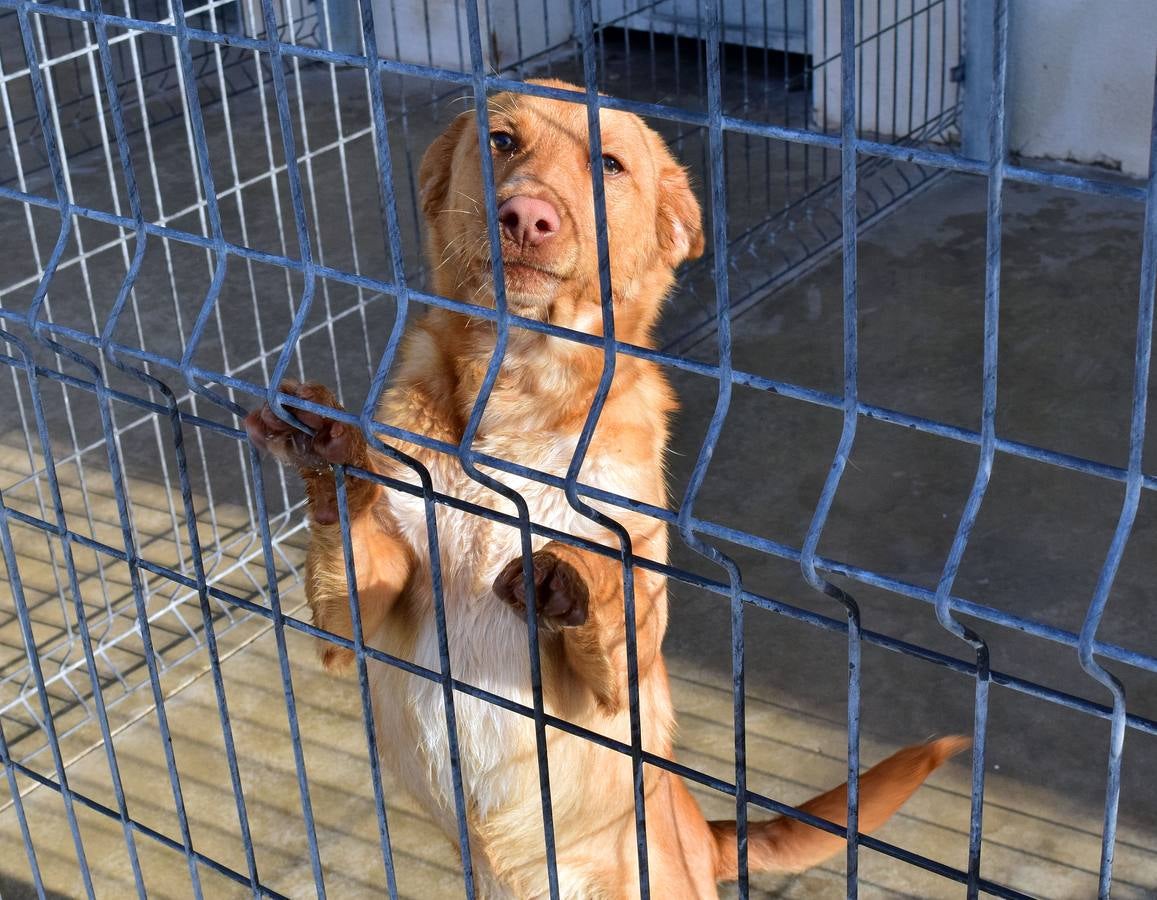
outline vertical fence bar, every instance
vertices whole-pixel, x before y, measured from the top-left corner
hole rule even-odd
[[[1154,324],[1154,306],[1157,289],[1157,89],[1155,85],[1150,137],[1150,150],[1142,252],[1142,259],[1126,489],[1120,517],[1081,629],[1078,653],[1082,668],[1109,691],[1113,700],[1099,875],[1098,897],[1107,900],[1110,894],[1121,783],[1121,769],[1126,723],[1126,697],[1123,683],[1096,660],[1094,649],[1096,635],[1107,607],[1110,593],[1133,528],[1141,497],[1150,369]]]
[[[293,354],[297,348],[314,300],[317,280],[293,126],[290,112],[284,64],[272,0],[261,0],[271,66],[278,121],[281,134],[295,227],[305,283],[283,350],[274,368],[267,398],[270,408],[288,423],[311,433],[281,402],[280,386]],[[384,795],[365,656],[352,547],[349,537],[349,521],[346,497],[344,467],[337,466],[334,473],[341,525],[343,557],[346,567],[355,636],[359,687],[382,860],[390,897],[397,898],[396,874]]]
[[[248,444],[249,468],[266,576],[266,584],[281,677],[302,811],[308,846],[311,870],[319,900],[324,900],[326,893],[303,749],[303,745],[285,636],[285,616],[282,608],[267,508],[260,459],[254,445]]]
[[[395,321],[374,375],[360,418],[362,430],[370,444],[382,454],[396,460],[415,472],[422,486],[439,656],[440,677],[447,728],[448,751],[465,891],[469,900],[473,900],[475,889],[467,810],[462,775],[445,610],[445,601],[433,484],[429,469],[414,458],[384,443],[375,431],[374,417],[410,314],[410,293],[406,275],[393,165],[382,87],[372,0],[359,0],[363,47],[368,61],[367,82],[371,103],[378,176],[380,209],[397,290]]]
[[[11,366],[11,380],[22,431],[24,435],[26,460],[30,470],[34,470],[36,454],[32,446],[32,436],[35,430],[30,421],[26,404],[20,386],[20,378],[16,366]],[[15,123],[18,116],[14,113],[13,92],[9,86],[13,76],[7,71],[6,60],[0,54],[0,109],[8,122]],[[16,128],[11,126],[7,129],[9,138],[7,152],[16,163],[16,183],[20,190],[27,191],[29,182],[23,162]],[[62,598],[60,606],[61,621],[65,623],[66,640],[72,640],[72,628],[68,623],[67,606],[65,599],[66,590],[59,573],[56,556],[56,550],[49,541],[49,559],[58,596]],[[24,226],[31,246],[31,259],[37,271],[43,268],[43,258],[37,238],[35,222],[30,205],[23,205]],[[38,480],[35,489],[39,511],[42,518],[48,519],[42,488]],[[9,23],[17,14],[10,8],[5,11]],[[20,690],[27,691],[26,678]],[[0,296],[0,306],[4,302]]]
[[[55,275],[72,232],[72,220],[69,209],[71,199],[53,118],[46,107],[45,87],[28,17],[28,3],[23,3],[17,9],[18,23],[34,99],[53,182],[60,219],[60,229],[52,253],[44,266],[26,315],[27,324],[42,341],[53,349],[59,349],[49,340],[45,340],[37,328],[37,319],[46,301],[50,282]],[[48,737],[86,893],[91,899],[94,895],[92,880],[67,780],[59,741],[25,601],[19,582],[15,552],[11,539],[5,510],[3,525],[4,554],[9,572],[14,575],[13,593],[25,645],[41,702],[46,733]],[[34,397],[39,435],[46,461],[51,462],[51,441],[37,392]],[[10,336],[4,337],[20,350],[32,387],[33,364],[29,353]],[[138,891],[143,890],[134,845],[128,848]],[[86,615],[77,585],[74,581],[79,627],[83,635],[87,628],[79,623]],[[94,662],[89,672],[96,692],[101,691]],[[115,766],[115,757],[109,756],[114,785],[120,785]],[[122,821],[127,818],[123,795],[118,796]],[[177,786],[175,793],[179,817],[184,815]],[[196,866],[189,855],[190,873],[196,886]],[[63,529],[63,506],[57,503],[58,521]],[[79,359],[81,364],[91,368],[99,380],[99,372],[87,360]],[[63,550],[69,541],[62,529],[59,533]],[[192,850],[187,839],[186,850]]]
[[[113,489],[134,602],[136,606],[138,625],[163,750],[194,895],[197,899],[203,896],[198,864],[193,848],[191,830],[167,714],[155,647],[152,636],[136,538],[126,491],[125,472],[115,436],[109,393],[97,367],[89,363],[95,387]],[[79,363],[85,360],[77,354],[68,354]]]
[[[133,228],[123,230],[118,244],[123,263],[134,281],[144,254],[143,217],[139,215],[139,188],[134,177],[130,179],[124,172],[127,152],[120,94],[113,75],[113,62],[107,34],[107,21],[99,0],[94,0],[89,5],[93,16],[92,27],[97,37],[97,54],[88,53],[88,68],[93,88],[93,107],[100,126],[101,142],[113,211],[122,216],[122,204],[117,185],[117,170],[112,149],[100,85],[104,85],[108,111],[113,119],[112,138],[130,204],[137,202],[137,210],[133,212]],[[149,423],[158,454],[161,483],[168,487],[173,485],[165,450],[164,437],[158,417],[151,417]],[[171,491],[165,491],[165,499],[175,551],[184,568],[187,557],[182,546],[181,527]],[[89,304],[94,333],[101,331],[95,303],[101,292],[88,288]],[[173,611],[186,627],[190,642],[199,646],[200,641],[195,632],[187,626],[174,606]],[[138,314],[136,332],[139,345],[145,346],[144,332]],[[133,425],[115,424],[118,442]],[[84,269],[87,288],[93,282],[87,262]],[[135,238],[135,250],[129,254],[130,230]],[[104,361],[116,365],[107,354]],[[139,313],[134,294],[134,312]],[[101,252],[99,248],[91,252],[95,256]],[[77,251],[83,253],[78,242]],[[117,449],[124,455],[122,446]]]
[[[62,554],[67,575],[68,591],[73,598],[79,638],[93,693],[93,702],[102,737],[111,781],[137,891],[143,897],[144,891],[135,839],[128,823],[129,817],[97,666],[89,626],[88,615],[81,592],[64,510],[41,393],[30,353],[13,335],[3,332],[3,338],[17,348],[22,358],[35,418],[44,469],[49,486],[57,533],[60,537]],[[47,291],[48,281],[60,258],[55,256],[44,268],[43,290]],[[54,142],[49,156],[52,166],[59,165]],[[46,139],[51,140],[53,132],[45,130]],[[87,864],[82,861],[86,880],[88,876]],[[58,583],[58,587],[63,597],[64,587]],[[50,736],[50,741],[55,745],[57,739]],[[62,219],[67,215],[62,209]]]
[[[582,65],[586,104],[590,167],[595,218],[604,359],[599,382],[566,474],[565,491],[569,504],[580,513],[612,532],[619,542],[623,573],[625,641],[637,857],[641,898],[650,898],[650,886],[644,788],[644,772],[641,717],[639,706],[637,627],[634,582],[634,560],[631,536],[621,524],[583,501],[578,494],[578,478],[613,381],[616,365],[614,306],[602,160],[602,147],[593,21],[589,2],[578,1],[573,8]]]
[[[49,164],[59,197],[73,198],[73,178],[64,143],[64,129],[56,81],[62,80],[58,73],[55,77],[41,77],[40,82],[44,95],[44,103],[37,102],[38,119],[43,123],[51,122],[50,128],[60,141],[60,147],[45,148],[48,155],[60,151],[55,167]],[[69,240],[75,248],[75,260],[80,269],[85,297],[89,304],[92,316],[92,283],[89,276],[88,257],[82,236],[80,222],[69,220]],[[30,29],[34,22],[42,54],[36,63],[46,69],[49,76],[54,75],[53,68],[47,62],[56,56],[51,38],[44,24],[44,17],[38,13],[29,20]],[[61,390],[61,401],[66,413],[66,420],[73,451],[79,454],[82,445],[70,391]],[[79,484],[84,502],[84,516],[89,529],[96,527],[91,502],[92,494],[86,469],[82,466],[78,470]],[[113,614],[104,560],[97,560],[98,575],[105,598],[104,613],[111,620]],[[72,71],[76,93],[84,95],[79,62]],[[76,48],[77,40],[76,29],[69,27],[66,31],[70,47]],[[50,310],[50,300],[45,296],[45,314]],[[55,46],[57,50],[63,49],[58,41]]]
[[[681,537],[689,547],[723,568],[727,572],[730,598],[731,663],[734,751],[737,875],[739,897],[746,898],[749,892],[746,742],[744,607],[741,571],[733,559],[705,541],[695,532],[694,505],[705,481],[707,472],[730,408],[732,385],[731,319],[729,277],[727,186],[725,164],[725,137],[723,132],[721,0],[709,0],[706,4],[707,43],[708,139],[710,166],[709,176],[717,339],[719,367],[717,400],[709,426],[678,512],[678,526]]]
[[[241,418],[247,413],[240,406],[199,383],[193,374],[193,361],[211,314],[214,310],[223,285],[229,254],[225,243],[216,191],[190,48],[190,41],[183,0],[170,0],[173,13],[182,83],[197,170],[204,195],[214,254],[217,258],[211,282],[197,318],[183,349],[179,367],[191,389]],[[256,450],[251,444],[247,449],[248,470],[252,484],[255,518],[259,531],[281,676],[312,873],[319,898],[325,896],[324,880],[309,789],[284,630],[284,616],[281,606],[270,525],[259,458]],[[287,153],[287,168],[292,171],[297,160]],[[294,342],[287,339],[286,348],[291,350]]]
[[[2,333],[5,339],[19,349],[22,358],[37,427],[44,469],[48,483],[57,534],[60,536],[69,592],[73,599],[79,637],[93,692],[93,702],[99,725],[111,782],[136,888],[139,896],[145,897],[145,889],[141,873],[135,838],[129,822],[129,814],[97,666],[89,624],[89,617],[80,587],[60,486],[54,461],[38,378],[28,350],[10,334]]]
[[[48,266],[26,314],[26,324],[44,346],[81,367],[90,374],[97,401],[104,446],[112,484],[125,560],[128,570],[146,671],[153,696],[153,703],[178,823],[194,896],[203,897],[197,859],[193,849],[189,822],[160,680],[158,658],[153,641],[134,528],[126,492],[125,477],[112,418],[109,391],[97,365],[82,355],[50,338],[42,315],[49,285],[56,272],[58,256]],[[48,441],[47,429],[45,425],[41,430],[42,441]],[[67,209],[62,209],[62,218],[69,215]]]
[[[854,900],[858,891],[858,837],[861,626],[859,608],[852,596],[820,575],[817,568],[817,548],[854,443],[860,407],[858,397],[857,160],[855,0],[841,0],[840,31],[841,103],[841,196],[843,317],[843,426],[837,449],[806,536],[800,559],[802,572],[811,586],[836,600],[845,608],[848,626],[847,768],[848,772],[846,889],[849,900]]]
[[[306,269],[307,279],[317,278],[312,266],[324,266],[326,261],[325,243],[319,210],[319,192],[315,174],[319,166],[310,139],[310,119],[307,114],[306,89],[302,80],[302,59],[290,53],[288,61],[280,49],[282,45],[275,27],[271,46],[271,70],[274,75],[275,97],[278,104],[279,126],[283,131],[288,125],[291,137],[295,132],[293,119],[283,118],[280,108],[280,97],[288,92],[277,93],[277,81],[288,87],[285,71],[286,65],[292,68],[300,142],[294,137],[295,160],[285,168],[293,198],[294,176],[302,203],[300,221],[308,226],[304,234],[298,229],[298,243],[304,237],[310,245],[309,265]],[[325,327],[328,336],[333,372],[333,386],[339,398],[343,396],[342,368],[338,362],[339,354],[334,330],[332,298],[328,279],[319,279]],[[319,24],[324,36],[330,0],[320,0],[315,4]],[[296,29],[290,27],[286,47],[290,49],[298,45]],[[310,213],[315,227],[310,235],[307,218]],[[353,8],[347,1],[340,4],[348,13]],[[309,208],[305,207],[305,188],[308,188]],[[357,47],[349,51],[347,34],[347,52],[356,53]],[[286,95],[286,113],[290,112]],[[271,31],[266,24],[267,37]],[[300,342],[297,346],[300,355]]]
[[[201,51],[196,58],[203,68],[194,69],[187,14],[183,4],[175,0],[168,0],[178,41],[174,68],[180,85],[186,138],[190,159],[196,161],[196,170],[200,180],[194,180],[194,187],[199,193],[195,206],[201,228],[210,230],[214,238],[214,246],[206,249],[206,264],[212,274],[210,287],[202,303],[200,315],[191,332],[182,363],[189,366],[211,320],[215,323],[223,371],[227,373],[232,369],[229,360],[230,347],[218,304],[225,278],[228,256],[222,229],[218,196],[214,182],[202,112],[199,81],[209,54]],[[233,411],[239,409],[233,401],[231,390],[223,397],[188,375],[186,369],[186,380],[190,389],[221,407]],[[206,509],[217,535],[216,504],[209,502]],[[203,467],[207,495],[214,480],[208,465]],[[238,444],[238,464],[244,466],[244,448]],[[203,441],[200,448],[204,457]]]
[[[23,801],[16,778],[15,762],[12,758],[9,746],[4,732],[2,719],[0,719],[0,761],[4,768],[12,802],[21,836],[34,890],[38,898],[44,898],[46,893],[35,847],[29,826]],[[7,511],[0,493],[0,528],[8,530]],[[14,584],[18,578],[12,577],[10,572],[9,581]]]
[[[226,143],[229,151],[230,172],[235,190],[234,201],[242,243],[249,247],[252,243],[250,236],[250,222],[245,199],[245,190],[241,189],[242,179],[236,146],[234,123],[234,107],[229,98],[222,56],[222,46],[214,44],[212,48],[216,71]],[[261,325],[261,311],[253,260],[245,260],[246,273],[252,301],[257,347],[257,359],[263,382],[269,382],[268,359],[264,329]],[[264,81],[262,77],[259,89],[264,131],[269,146],[268,114],[265,102]],[[282,252],[287,252],[280,209],[277,209],[276,219]],[[269,164],[271,171],[269,178],[273,185],[272,195],[277,206],[277,194],[273,162],[271,158]],[[217,31],[217,7],[210,8],[210,27]],[[243,450],[239,455],[239,463],[244,465]],[[251,16],[253,4],[249,3],[249,11]],[[284,278],[289,285],[288,272]],[[213,202],[206,198],[206,204]]]
[[[272,410],[289,424],[304,428],[297,418],[282,407],[278,388],[300,343],[300,335],[311,311],[316,289],[317,278],[306,210],[294,130],[289,107],[288,92],[280,43],[278,37],[276,16],[272,0],[261,0],[274,93],[278,123],[282,138],[282,149],[286,163],[285,172],[290,194],[293,217],[304,283],[301,297],[297,305],[284,346],[272,373],[267,400]]]
[[[519,524],[527,623],[532,699],[542,814],[547,863],[548,887],[551,900],[559,900],[559,889],[546,734],[536,602],[529,602],[536,597],[533,566],[529,508],[521,494],[481,471],[477,465],[473,445],[491,393],[500,371],[508,342],[510,325],[497,212],[496,188],[489,139],[489,113],[486,76],[480,29],[478,0],[465,0],[466,5],[473,94],[487,222],[487,232],[497,317],[495,347],[459,444],[459,460],[464,472],[475,481],[503,496],[515,505]]]
[[[102,0],[91,0],[97,19],[95,23],[102,72],[129,205],[136,227],[136,247],[127,273],[101,335],[101,348],[106,359],[121,370],[135,377],[165,398],[189,543],[189,555],[193,568],[218,712],[242,843],[246,858],[251,889],[256,897],[259,893],[259,879],[218,650],[208,593],[207,581],[182,427],[176,397],[168,385],[140,369],[123,363],[113,349],[113,339],[122,313],[131,295],[145,257],[147,240],[137,180],[125,125],[119,90],[110,53]],[[127,835],[131,836],[127,821],[127,811],[122,811]],[[111,738],[105,737],[108,750],[112,748]],[[143,884],[138,888],[144,897]]]
[[[370,443],[379,451],[410,467],[421,481],[427,541],[430,552],[431,576],[439,660],[439,671],[447,729],[448,752],[458,834],[459,854],[463,869],[464,890],[468,900],[475,898],[474,870],[471,851],[468,812],[462,775],[450,653],[446,620],[444,587],[433,484],[428,468],[415,459],[386,444],[376,435],[373,425],[373,416],[392,362],[402,329],[395,327],[361,417],[362,427]],[[399,301],[399,323],[404,322],[406,309]]]
[[[156,214],[159,221],[166,222],[175,217],[165,204],[167,193],[162,184],[157,151],[163,140],[159,129],[156,135],[147,115],[140,118],[145,144],[145,159],[151,177]],[[200,109],[196,102],[190,103],[192,72],[192,64],[175,57],[171,64],[176,73],[180,92],[180,108],[184,115],[185,134],[190,160],[197,157],[196,132],[200,117]],[[200,428],[194,431],[205,498],[203,513],[214,542],[221,536],[206,445]],[[152,73],[149,69],[149,54],[141,52],[139,33],[129,32],[128,39],[137,106],[147,110],[146,82]],[[170,241],[163,240],[162,247],[173,305],[172,314],[180,346],[185,346],[186,338],[178,276]],[[216,224],[216,192],[204,190],[206,184],[203,179],[195,184],[198,191],[197,216],[202,228]],[[223,256],[220,245],[206,249],[206,262],[210,272],[216,274],[215,256],[219,262]],[[182,36],[186,27],[185,20],[172,16],[177,35],[177,57],[184,57],[180,50]],[[259,70],[256,82],[262,101],[263,119],[265,84],[263,74]],[[168,40],[160,43],[166,69],[170,66]],[[239,446],[237,456],[238,466],[247,464],[244,449]],[[255,509],[247,487],[246,506],[251,518]],[[198,411],[197,396],[189,398],[190,410]],[[159,15],[165,0],[154,0]],[[196,160],[198,175],[203,174],[201,159]],[[136,318],[140,322],[140,310],[134,299]],[[276,218],[280,226],[281,218],[279,210]],[[259,328],[259,346],[263,339]],[[253,4],[247,4],[251,14]],[[146,346],[142,336],[141,347]]]
[[[312,307],[316,285],[316,277],[295,140],[289,108],[288,93],[275,13],[272,0],[260,0],[273,83],[275,102],[293,214],[293,218],[304,281],[303,289],[281,352],[272,372],[267,397],[271,409],[283,420],[311,434],[295,415],[282,406],[278,389],[294,354],[298,352],[301,333]],[[299,755],[298,770],[315,884],[320,898],[325,896],[324,880],[317,840],[312,804],[305,786],[304,758],[300,749],[300,738],[295,736],[295,750]],[[382,834],[382,854],[392,897],[397,895],[392,883],[393,861],[387,832]],[[292,691],[288,671],[288,661],[283,656],[283,677],[286,688],[287,708]],[[267,509],[259,510],[262,538],[265,543],[269,527]],[[295,704],[289,710],[293,726],[297,726]],[[379,823],[384,822],[384,807],[378,806]],[[272,573],[272,557],[267,551],[267,570]],[[379,800],[378,787],[375,783],[375,799]],[[277,592],[271,591],[271,602]],[[262,496],[259,507],[265,506]]]
[[[229,399],[221,396],[198,382],[191,373],[193,362],[222,290],[229,257],[223,231],[217,194],[200,103],[196,73],[193,68],[188,23],[183,0],[169,0],[176,34],[178,64],[187,119],[191,156],[195,158],[196,170],[204,200],[204,211],[213,243],[210,255],[215,258],[210,284],[182,352],[180,368],[190,389],[226,409],[242,415],[244,411]],[[206,471],[206,483],[210,481]]]
[[[989,162],[987,186],[986,237],[981,437],[980,458],[976,474],[936,589],[935,612],[942,627],[973,648],[976,658],[967,895],[972,900],[979,894],[985,779],[988,701],[990,681],[990,658],[988,644],[974,629],[956,620],[951,611],[952,589],[990,482],[996,450],[996,411],[998,392],[998,341],[1002,244],[1003,183],[1006,154],[1005,108],[1007,60],[1007,0],[992,0],[994,45],[992,57],[993,73],[987,81],[992,90],[984,132],[989,140],[984,156]]]
[[[349,161],[349,145],[351,138],[346,136],[337,78],[338,66],[329,65],[330,100],[337,139],[343,197],[345,204],[345,214],[351,259],[351,266],[354,271],[362,271],[361,255],[354,218],[354,208]],[[369,321],[366,314],[366,306],[369,299],[365,288],[359,287],[357,291],[358,316],[363,332],[363,345],[367,371],[372,371],[374,363],[370,343]],[[350,53],[357,54],[361,49],[361,30],[360,3],[357,3],[357,31]],[[329,11],[328,0],[324,8]],[[370,58],[368,48],[365,55]]]
[[[0,492],[0,543],[9,577],[10,587],[24,646],[40,703],[43,724],[60,787],[61,797],[86,896],[91,900],[95,900],[95,893],[70,787],[57,733],[30,619],[9,524],[9,510]],[[0,339],[14,343],[11,335],[0,333]],[[26,354],[23,361],[27,372],[31,365]],[[60,540],[67,543],[68,538],[61,533]]]
[[[349,602],[359,693],[362,706],[362,717],[367,741],[368,757],[379,835],[379,841],[389,897],[396,899],[398,895],[396,875],[382,780],[365,650],[365,636],[362,623],[357,575],[351,537],[345,465],[333,465],[333,470],[342,551],[349,594]]]

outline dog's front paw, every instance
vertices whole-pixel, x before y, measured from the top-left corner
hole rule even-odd
[[[580,626],[588,620],[589,590],[579,571],[547,548],[533,553],[532,564],[537,610],[542,626]],[[526,595],[522,558],[517,558],[504,567],[492,585],[494,593],[520,613],[524,613],[526,608]]]
[[[266,403],[249,413],[244,420],[245,431],[258,450],[270,454],[283,464],[297,468],[306,485],[309,496],[311,513],[316,522],[329,525],[337,521],[338,515],[334,483],[330,466],[339,464],[369,469],[369,454],[366,439],[358,427],[302,410],[291,410],[302,423],[314,431],[312,435],[282,420]],[[284,382],[280,388],[283,393],[336,409],[343,409],[332,392],[321,384]],[[366,489],[355,490],[351,485],[351,513],[363,494],[370,495]]]
[[[358,427],[332,420],[308,411],[288,408],[300,421],[315,432],[311,435],[282,420],[266,403],[260,408],[249,413],[244,423],[250,439],[260,451],[269,453],[283,463],[307,470],[324,468],[331,464],[361,465],[367,457],[365,440]],[[335,395],[324,385],[312,383],[302,384],[284,382],[280,388],[281,392],[328,407],[342,409]]]

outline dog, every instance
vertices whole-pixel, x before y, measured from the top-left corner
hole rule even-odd
[[[601,337],[602,319],[586,111],[581,103],[502,93],[488,100],[506,297],[511,313]],[[606,108],[599,113],[616,339],[647,347],[677,266],[704,252],[701,210],[687,176],[658,135],[636,116]],[[535,536],[532,561],[545,708],[549,713],[624,743],[631,742],[622,566],[618,557]],[[486,898],[539,898],[549,893],[534,725],[528,717],[459,692],[455,697],[461,768],[477,892]],[[447,641],[454,678],[530,706],[532,701],[520,533],[515,527],[441,504],[437,511]],[[425,509],[421,498],[355,477],[347,480],[349,529],[365,643],[437,671],[440,660]],[[602,348],[514,327],[473,447],[479,452],[561,477],[567,471],[603,371]],[[627,898],[639,893],[632,765],[629,756],[550,728],[547,739],[559,892],[563,898]],[[288,426],[265,405],[244,420],[251,440],[304,478],[311,522],[305,585],[315,625],[348,638],[353,631],[332,464],[346,464],[419,485],[408,466],[371,450],[359,428],[306,412],[298,414],[314,435]],[[410,326],[377,413],[380,421],[451,444],[459,444],[497,342],[494,321],[432,307]],[[429,146],[418,179],[434,293],[488,307],[496,303],[474,113],[463,113]],[[658,364],[622,354],[579,476],[585,484],[664,507],[664,457],[675,398]],[[370,686],[381,757],[457,846],[458,832],[441,687],[393,666],[370,663]],[[715,898],[718,882],[737,878],[736,823],[707,821],[680,777],[646,765],[643,778],[650,886],[655,898]],[[668,615],[666,578],[640,567],[633,573],[642,748],[671,759],[675,719],[661,646]],[[868,833],[889,817],[939,764],[969,743],[954,736],[901,750],[861,776],[859,829]],[[795,872],[813,866],[845,847],[842,838],[785,817],[748,826],[750,871]],[[488,470],[525,499],[533,522],[619,550],[616,535],[571,507],[562,489]],[[455,455],[400,441],[397,447],[427,467],[436,491],[513,515],[514,504],[466,474]],[[591,502],[626,528],[634,554],[662,563],[668,556],[666,525],[641,513]],[[846,787],[839,787],[801,808],[838,824],[846,822]],[[321,385],[286,384],[284,391],[338,410],[335,396]],[[322,642],[321,661],[332,672],[350,669],[353,651]],[[550,87],[579,90],[563,82],[541,81]]]

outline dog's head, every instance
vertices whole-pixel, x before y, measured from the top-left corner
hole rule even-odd
[[[512,313],[594,333],[601,331],[598,259],[586,108],[583,104],[507,93],[489,99],[489,149],[494,165],[497,207],[492,213],[500,229],[506,293]],[[618,330],[625,340],[645,339],[679,264],[704,252],[700,210],[683,168],[677,164],[660,137],[633,114],[603,109],[600,116],[610,264]],[[427,224],[427,250],[434,273],[434,290],[443,295],[484,305],[493,305],[493,279],[475,113],[461,114],[425,153],[420,169],[421,202]],[[571,90],[579,89],[556,80],[535,83]]]

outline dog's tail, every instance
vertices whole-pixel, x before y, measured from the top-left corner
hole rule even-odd
[[[902,749],[861,775],[859,779],[859,832],[868,833],[880,826],[901,806],[932,772],[946,760],[967,748],[971,742],[967,737],[953,736]],[[748,824],[748,862],[750,871],[786,873],[800,872],[822,862],[846,846],[843,838],[787,816],[768,821]],[[715,866],[717,881],[733,880],[738,877],[736,823],[732,821],[714,821],[709,824],[715,840]],[[847,784],[809,800],[800,810],[840,825],[846,824]]]

